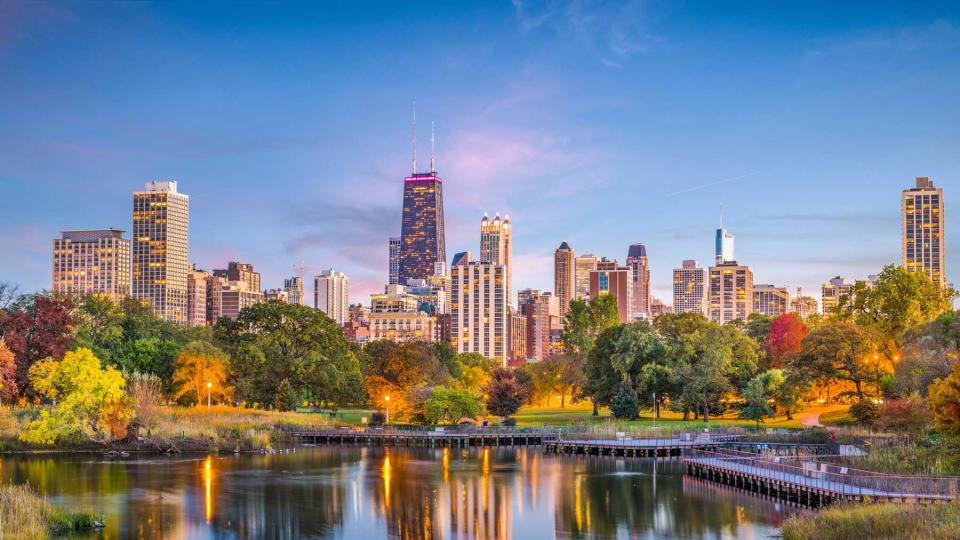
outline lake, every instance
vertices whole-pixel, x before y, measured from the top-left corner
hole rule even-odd
[[[110,461],[97,455],[52,455],[5,457],[0,464],[2,482],[29,483],[56,503],[70,509],[91,509],[103,515],[108,527],[93,538],[163,538],[178,539],[287,538],[375,539],[380,538],[525,538],[763,539],[777,534],[777,526],[793,510],[775,502],[684,476],[681,461],[547,455],[534,448],[484,448],[462,449],[355,447],[305,447],[270,455],[152,457]]]

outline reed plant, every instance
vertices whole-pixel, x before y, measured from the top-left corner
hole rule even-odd
[[[781,532],[784,540],[890,540],[894,539],[915,540],[952,540],[960,537],[960,501],[921,505],[889,503],[878,504],[840,505],[817,511],[807,511],[791,517],[783,523]]]

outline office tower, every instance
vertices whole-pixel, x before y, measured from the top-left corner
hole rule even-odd
[[[472,254],[469,250],[464,252],[459,252],[454,255],[451,263],[451,267],[459,265],[468,263],[472,261]]]
[[[650,270],[645,245],[641,244],[633,244],[629,246],[628,255],[625,265],[631,269],[632,277],[632,297],[631,314],[632,318],[638,318],[650,315]]]
[[[621,323],[627,323],[631,321],[632,291],[632,271],[627,267],[620,267],[616,261],[609,261],[604,258],[596,263],[597,269],[589,273],[589,298],[594,298],[607,295],[615,297]]]
[[[228,268],[224,269],[216,269],[211,273],[215,276],[225,278],[227,281],[243,283],[248,291],[253,291],[260,292],[261,275],[254,270],[252,264],[244,263],[234,261],[228,263]]]
[[[734,249],[734,235],[723,228],[721,223],[721,228],[716,230],[715,247],[715,262],[718,266],[725,263],[735,262]]]
[[[401,237],[389,237],[389,255],[388,259],[389,271],[389,284],[399,284],[399,268],[401,240]]]
[[[554,291],[559,301],[561,321],[564,318],[569,308],[570,301],[574,298],[576,285],[576,275],[575,256],[573,250],[565,240],[555,252],[554,263]]]
[[[673,269],[673,312],[678,313],[698,313],[708,315],[707,306],[708,290],[706,269],[699,267],[696,260],[683,260],[681,268]]]
[[[464,256],[458,264],[451,268],[451,344],[461,353],[468,352],[477,353],[496,361],[502,366],[506,365],[509,342],[507,331],[507,322],[509,302],[506,297],[506,267],[502,265],[469,261]]]
[[[399,283],[405,283],[408,278],[427,279],[433,272],[435,262],[445,261],[445,246],[442,180],[434,171],[427,173],[417,173],[414,166],[414,173],[405,179],[404,186],[400,249],[397,277]]]
[[[946,285],[945,260],[945,227],[943,192],[942,188],[936,188],[928,177],[916,177],[916,187],[902,191],[902,264],[908,271],[922,271],[935,282],[942,285]]]
[[[844,297],[849,295],[854,284],[847,281],[839,276],[837,276],[821,286],[821,299],[822,313],[827,314],[833,309],[840,305],[841,301]]]
[[[590,273],[597,270],[598,258],[591,254],[586,254],[575,258],[575,290],[574,299],[581,300],[590,300]]]
[[[510,353],[509,355],[512,361],[512,366],[518,367],[527,361],[527,320],[520,310],[510,310],[510,324],[509,333],[511,338]]]
[[[790,301],[790,296],[786,287],[778,287],[768,284],[755,284],[753,290],[753,311],[772,317],[777,317],[787,312]]]
[[[284,303],[290,303],[289,293],[284,289],[271,289],[263,292],[263,299],[265,302],[270,301],[278,301]]]
[[[187,317],[186,324],[190,326],[202,326],[207,324],[207,280],[209,275],[206,271],[197,269],[194,263],[188,273],[187,291],[188,289],[187,304]]]
[[[296,276],[284,279],[284,285],[283,290],[286,292],[289,304],[302,305],[307,305],[306,302],[304,282],[302,276]]]
[[[343,273],[329,269],[322,272],[314,278],[314,300],[315,308],[324,312],[339,325],[343,325],[348,320],[349,298],[349,278]]]
[[[93,294],[104,295],[114,300],[119,300],[130,294],[130,260],[131,244],[129,240],[123,238],[123,231],[114,229],[95,230],[62,231],[61,238],[53,240],[52,268],[52,292],[63,294]]]
[[[804,318],[811,315],[818,313],[818,304],[815,298],[811,296],[803,296],[801,288],[797,287],[797,296],[790,301],[789,311],[795,313]]]
[[[738,319],[746,320],[753,310],[753,274],[750,266],[741,266],[735,261],[727,261],[709,269],[708,317],[722,324]]]
[[[560,309],[558,299],[550,293],[539,293],[534,290],[528,289],[518,296],[523,300],[518,306],[519,310],[526,319],[526,326],[527,334],[526,338],[527,358],[541,361],[552,355],[553,351],[551,339],[551,331],[560,327]]]
[[[187,275],[190,268],[188,258],[189,196],[177,192],[177,181],[162,182],[147,182],[143,191],[133,193],[132,274],[132,296],[149,304],[160,319],[174,322],[185,323],[187,318]]]
[[[512,271],[512,233],[511,224],[508,217],[501,219],[497,212],[491,221],[485,213],[481,221],[480,262],[505,266],[505,295],[507,302],[511,302],[512,283],[511,279]]]

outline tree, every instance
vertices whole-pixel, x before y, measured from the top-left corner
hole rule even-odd
[[[587,355],[583,370],[583,382],[579,389],[580,396],[591,400],[595,414],[599,406],[610,406],[622,380],[621,375],[614,368],[610,359],[615,352],[618,340],[625,326],[618,325],[608,329],[599,335],[594,345]]]
[[[931,416],[922,399],[915,397],[908,398],[897,398],[888,400],[880,407],[875,422],[878,428],[883,430],[906,435],[909,439],[915,440],[920,438],[926,431],[930,423]]]
[[[511,416],[517,412],[522,404],[524,397],[520,388],[516,383],[514,371],[506,368],[496,368],[491,375],[492,380],[485,390],[487,396],[486,407],[489,412],[503,418]]]
[[[771,369],[756,376],[749,382],[743,394],[745,402],[739,414],[739,418],[755,420],[758,428],[764,418],[775,415],[775,411],[773,407],[774,397],[783,385],[785,380],[782,370],[776,369]]]
[[[599,337],[611,329],[619,326],[619,314],[614,296],[599,296],[589,301],[576,300],[572,301],[565,317],[563,339],[566,353],[579,371],[584,372],[591,369],[585,365],[590,361],[589,357]],[[576,395],[577,398],[591,398],[594,417],[599,414],[599,406],[610,402],[600,393],[605,392],[593,386],[587,390],[580,388]]]
[[[31,392],[28,370],[37,361],[44,358],[61,358],[71,344],[72,336],[71,328],[73,321],[70,315],[70,300],[37,294],[21,297],[7,309],[0,311],[0,331],[7,346],[14,354],[17,366],[16,385],[21,392]]]
[[[464,418],[474,419],[483,413],[483,406],[479,399],[468,390],[452,388],[447,386],[436,386],[424,403],[424,415],[426,422],[431,424],[448,423],[455,423]]]
[[[421,389],[444,385],[451,385],[455,382],[449,370],[453,369],[462,376],[464,367],[461,362],[473,363],[475,359],[469,355],[457,355],[445,362],[442,359],[443,350],[429,343],[416,341],[400,343],[383,340],[368,343],[364,350],[363,361],[363,379],[370,398],[379,406],[385,406],[384,397],[389,395],[392,417],[411,419],[422,407],[422,402],[427,396]],[[469,391],[479,394],[475,389]]]
[[[863,384],[878,367],[870,362],[876,347],[860,327],[848,322],[834,321],[825,323],[811,332],[801,343],[801,351],[794,360],[793,368],[807,375],[809,379],[823,378],[845,380],[853,384],[861,402],[864,398]]]
[[[494,361],[476,353],[461,353],[456,356],[457,370],[459,373],[455,378],[453,385],[458,388],[462,388],[470,391],[479,396],[483,390],[491,381],[491,375],[496,365]]]
[[[0,338],[0,401],[4,401],[9,404],[15,400],[19,394],[16,379],[16,365],[14,353],[5,345],[4,339]]]
[[[775,318],[770,322],[769,331],[766,341],[767,364],[773,368],[782,368],[787,362],[788,356],[800,353],[802,340],[809,334],[808,329],[797,313],[787,313]]]
[[[956,437],[960,435],[960,362],[953,365],[951,373],[942,379],[938,379],[930,386],[927,405],[939,430],[948,435]]]
[[[566,396],[572,394],[573,389],[579,386],[583,380],[583,370],[574,357],[567,355],[555,355],[533,364],[532,375],[534,386],[539,393],[558,393],[561,398],[561,408],[565,408]]]
[[[89,349],[83,348],[66,353],[61,361],[47,360],[36,363],[30,371],[30,378],[34,388],[45,397],[57,401],[52,410],[42,410],[40,418],[27,424],[19,437],[25,442],[36,444],[53,444],[59,442],[77,442],[85,440],[104,442],[125,436],[127,424],[134,416],[133,402],[124,390],[125,382],[119,371],[109,366],[103,368],[100,362]]]
[[[621,382],[617,392],[612,400],[611,411],[614,417],[620,419],[629,419],[636,418],[639,413],[639,402],[636,394],[631,385],[625,382]]]
[[[765,348],[766,343],[771,330],[771,325],[774,318],[758,312],[754,312],[748,316],[744,329],[745,333],[761,346]]]
[[[175,400],[185,397],[192,398],[199,407],[208,395],[213,399],[220,401],[226,400],[230,395],[231,389],[227,383],[227,367],[230,359],[222,350],[207,342],[196,341],[188,344],[176,358],[176,369],[173,379],[178,388],[173,396]]]

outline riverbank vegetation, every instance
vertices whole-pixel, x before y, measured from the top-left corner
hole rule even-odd
[[[102,525],[102,520],[94,514],[87,512],[68,512],[53,506],[35,492],[30,486],[20,485],[0,486],[0,536],[5,539],[20,540],[43,539],[92,530]]]
[[[867,538],[874,540],[908,539],[913,540],[952,540],[957,538],[960,530],[960,501],[925,505],[887,503],[860,505],[842,505],[821,510],[803,512],[788,519],[782,526],[783,540],[860,540]]]

